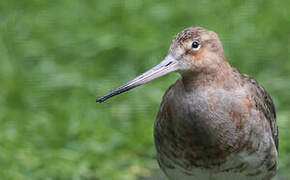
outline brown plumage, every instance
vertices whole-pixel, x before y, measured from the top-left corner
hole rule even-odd
[[[278,129],[276,123],[276,117],[274,105],[270,96],[255,80],[231,67],[224,57],[222,45],[216,33],[200,27],[192,27],[184,30],[176,35],[170,47],[167,57],[158,65],[117,89],[96,100],[101,102],[115,95],[131,89],[170,72],[179,72],[182,77],[168,89],[163,98],[154,128],[155,145],[157,150],[159,165],[169,179],[176,179],[189,180],[196,179],[200,180],[205,179],[243,179],[264,180],[271,179],[277,173]]]

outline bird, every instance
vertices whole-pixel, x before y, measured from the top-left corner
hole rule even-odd
[[[278,168],[278,129],[274,104],[270,95],[256,80],[232,67],[226,59],[221,41],[215,32],[201,27],[189,27],[178,33],[173,39],[167,55],[159,64],[125,84],[97,99],[96,102],[102,102],[114,96],[146,83],[152,80],[172,72],[178,72],[181,76],[164,94],[154,126],[154,137],[158,163],[161,169],[169,180],[270,180],[276,175]]]

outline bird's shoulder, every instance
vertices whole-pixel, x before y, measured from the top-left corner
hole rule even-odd
[[[264,115],[268,122],[270,126],[272,133],[273,139],[275,143],[276,148],[278,151],[278,129],[276,119],[276,113],[274,104],[272,99],[268,92],[254,79],[248,75],[240,73],[238,69],[233,68],[233,72],[238,75],[241,81],[244,85],[245,83],[248,88],[248,90],[253,98],[255,102],[255,106],[258,111],[259,111]]]

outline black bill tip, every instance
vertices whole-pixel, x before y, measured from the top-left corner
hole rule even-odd
[[[101,98],[97,98],[96,101],[97,103],[101,103],[105,101],[105,98],[103,97],[99,97]]]
[[[128,86],[128,82],[127,84],[125,84],[122,86],[108,93],[103,96],[96,99],[96,102],[101,103],[110,98],[119,94],[127,91],[137,86]]]
[[[103,96],[96,99],[97,104],[98,103],[101,103],[113,96],[115,95],[115,93],[111,93],[113,92],[109,93]]]

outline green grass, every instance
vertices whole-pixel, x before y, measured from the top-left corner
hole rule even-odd
[[[103,104],[95,104],[95,98],[118,86],[156,64],[165,56],[174,35],[185,27],[194,26],[202,26],[217,32],[222,40],[228,61],[243,72],[255,77],[271,94],[275,101],[280,129],[280,157],[279,166],[282,174],[290,179],[290,146],[289,142],[290,88],[290,38],[289,34],[290,24],[290,4],[288,0],[276,1],[229,1],[170,1],[106,0],[90,1],[74,0],[52,1],[26,0],[20,1],[14,0],[4,1],[0,1],[0,124],[0,179],[74,179],[127,180],[134,179],[138,176],[149,176],[158,166],[155,160],[155,151],[153,141],[153,124],[163,94],[169,85],[177,79],[178,75],[169,75],[121,96],[113,98]]]

